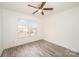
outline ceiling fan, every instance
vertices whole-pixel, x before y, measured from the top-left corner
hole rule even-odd
[[[40,6],[38,7],[33,6],[29,4],[28,5],[28,6],[38,9],[36,11],[31,14],[34,14],[38,12],[40,12],[43,16],[44,14],[43,10],[53,10],[53,8],[44,8],[44,6],[46,3],[47,2],[42,2]]]

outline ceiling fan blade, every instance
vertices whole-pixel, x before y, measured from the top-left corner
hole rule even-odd
[[[37,9],[36,11],[31,14],[34,14],[39,11]]]
[[[41,7],[40,5],[39,9],[42,9],[44,6],[46,2],[42,2]]]
[[[34,8],[39,8],[34,6],[33,6],[29,4],[27,5]]]
[[[43,8],[43,10],[53,10],[53,8]]]
[[[41,14],[44,15],[44,12],[42,10]]]

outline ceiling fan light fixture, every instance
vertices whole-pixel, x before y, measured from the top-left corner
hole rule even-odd
[[[42,12],[44,10],[40,9],[39,8],[38,12]]]
[[[40,6],[39,7],[31,6],[33,5],[28,5],[28,6],[38,9],[36,11],[31,14],[34,14],[38,12],[42,14],[43,16],[44,14],[44,12],[42,11],[47,10],[53,10],[53,8],[44,8],[44,7],[46,3],[47,2],[42,2]]]

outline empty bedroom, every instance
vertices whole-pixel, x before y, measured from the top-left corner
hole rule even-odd
[[[79,57],[79,26],[79,2],[0,2],[0,57]]]

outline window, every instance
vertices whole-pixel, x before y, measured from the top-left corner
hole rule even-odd
[[[18,26],[17,24],[17,34],[19,38],[24,37],[32,36],[36,34],[37,30],[37,22],[33,20],[23,19],[18,19],[17,22]]]

